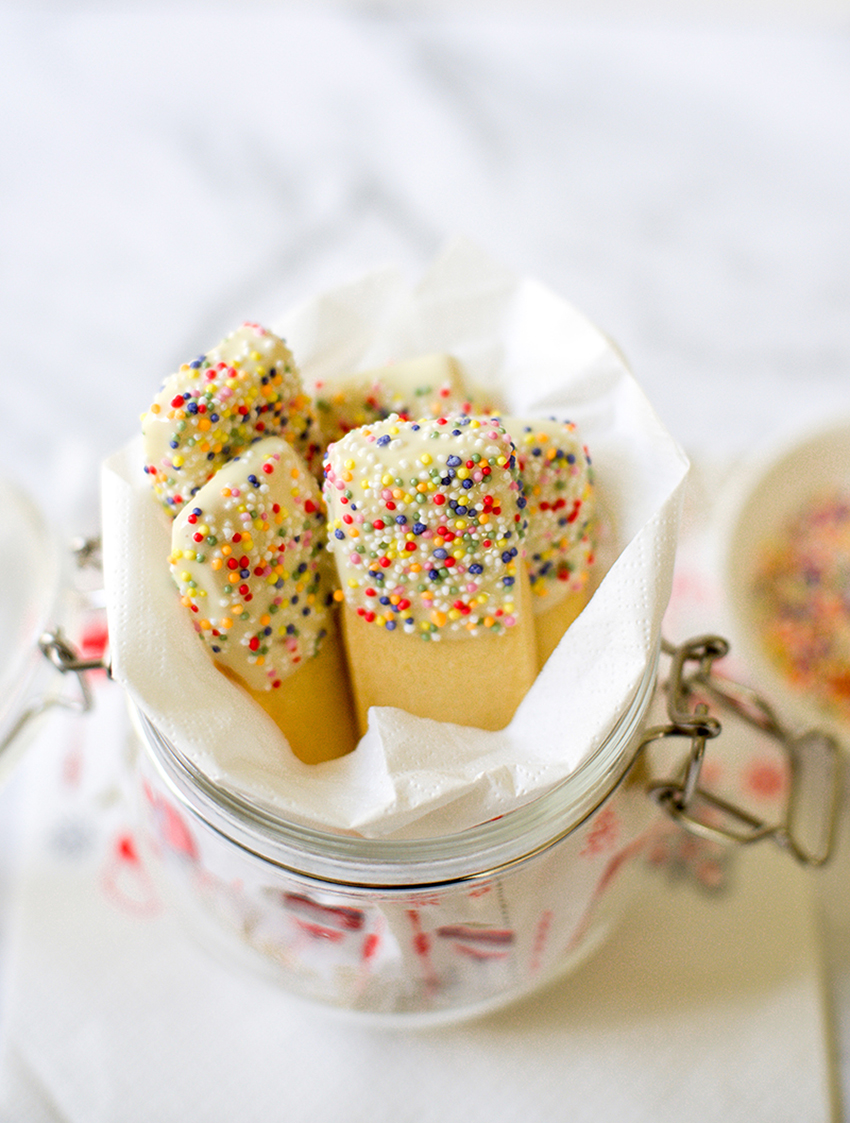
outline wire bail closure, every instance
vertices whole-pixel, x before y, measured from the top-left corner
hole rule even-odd
[[[56,706],[82,713],[88,712],[93,706],[91,689],[85,672],[104,669],[109,672],[108,661],[104,658],[82,659],[58,628],[53,631],[43,633],[37,642],[42,654],[63,674],[70,672],[76,674],[79,690],[77,694],[49,693],[36,698],[26,706],[0,741],[0,755],[10,748],[28,725],[41,715]]]
[[[691,748],[681,779],[651,783],[649,793],[683,829],[704,838],[727,843],[747,844],[769,838],[792,853],[801,864],[818,867],[827,861],[832,850],[840,796],[840,761],[838,743],[824,732],[814,730],[797,737],[785,728],[768,702],[752,689],[713,674],[713,663],[728,653],[730,644],[721,637],[707,634],[675,647],[662,641],[663,651],[672,657],[667,693],[668,724],[650,728],[641,740],[641,751],[654,741],[675,737],[690,738]],[[790,791],[784,815],[779,822],[768,823],[744,809],[704,789],[699,783],[707,742],[719,736],[723,727],[704,701],[692,702],[697,691],[778,742],[785,752],[790,772]]]
[[[109,670],[108,660],[104,657],[88,659],[81,658],[77,651],[64,636],[58,627],[55,631],[43,633],[39,640],[39,647],[43,655],[63,674],[73,673],[77,675],[80,691],[80,696],[76,699],[63,696],[58,700],[68,708],[88,712],[92,707],[93,703],[90,685],[86,677],[86,672],[97,670]]]
[[[39,636],[38,646],[43,656],[63,675],[70,673],[76,675],[78,688],[77,694],[49,692],[33,699],[25,707],[11,726],[0,739],[0,755],[6,752],[34,720],[55,706],[83,713],[88,712],[93,707],[93,698],[86,672],[97,670],[105,670],[110,673],[108,653],[99,658],[83,659],[58,626]],[[71,542],[71,552],[78,570],[99,570],[101,566],[101,545],[99,537],[84,538],[80,537]]]

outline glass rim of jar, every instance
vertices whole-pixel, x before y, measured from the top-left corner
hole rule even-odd
[[[194,818],[251,857],[299,878],[337,888],[391,892],[414,889],[425,891],[461,882],[487,880],[551,848],[577,829],[601,807],[628,772],[641,747],[637,737],[654,692],[660,654],[660,639],[626,708],[594,751],[566,778],[542,794],[499,817],[452,834],[401,839],[373,837],[330,831],[284,818],[280,812],[214,782],[157,730],[141,709],[133,705],[133,713],[148,754],[167,789]]]

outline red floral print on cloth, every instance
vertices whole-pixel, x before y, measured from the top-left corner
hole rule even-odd
[[[132,834],[123,830],[113,839],[108,851],[101,878],[101,887],[110,903],[124,912],[140,918],[153,918],[162,911],[162,904],[150,875],[144,864]]]

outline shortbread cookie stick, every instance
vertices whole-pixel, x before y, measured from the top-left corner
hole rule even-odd
[[[347,432],[395,414],[405,419],[440,415],[455,408],[464,396],[463,374],[459,364],[452,356],[445,354],[432,354],[351,374],[343,378],[323,380],[315,386],[315,402],[321,426],[328,444],[341,439]]]
[[[197,631],[221,670],[247,690],[278,724],[296,755],[307,764],[333,758],[352,750],[356,743],[352,705],[341,641],[335,628],[332,572],[326,550],[324,505],[317,485],[301,459],[282,438],[264,438],[218,471],[181,510],[172,527],[171,572]]]
[[[317,478],[321,471],[322,448],[317,419],[311,400],[305,393],[291,353],[282,340],[259,325],[246,323],[205,354],[184,365],[166,380],[142,421],[146,470],[154,491],[167,511],[174,516],[221,467],[256,440],[268,436],[282,436],[297,450]]]
[[[493,730],[505,727],[537,674],[535,638],[523,548],[526,518],[514,447],[499,422],[454,416],[405,422],[395,416],[354,431],[330,447],[326,456],[324,492],[328,506],[328,537],[340,579],[345,639],[360,730],[365,730],[369,706],[395,706],[422,717]]]
[[[529,525],[526,540],[526,554],[531,586],[540,667],[546,662],[567,629],[586,605],[591,591],[590,574],[595,558],[595,535],[596,507],[590,459],[573,423],[554,420],[503,418],[503,423],[515,442],[526,500]]]
[[[392,413],[405,420],[462,413],[489,413],[493,407],[492,403],[485,408],[473,403],[462,366],[453,356],[443,353],[434,353],[357,373],[341,379],[323,381],[315,387],[316,407],[327,444],[341,439],[348,431],[385,419]]]

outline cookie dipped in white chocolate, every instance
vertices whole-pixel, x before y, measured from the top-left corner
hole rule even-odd
[[[463,415],[411,421],[393,417],[353,431],[327,450],[324,491],[328,509],[328,541],[337,565],[346,645],[360,729],[365,728],[369,706],[395,706],[422,717],[497,730],[506,726],[536,676],[535,636],[523,549],[526,520],[513,443],[499,423]]]
[[[396,362],[338,379],[326,380],[316,386],[316,407],[327,444],[341,439],[348,431],[385,419],[392,413],[405,420],[463,413],[489,413],[492,406],[473,405],[463,368],[453,356],[443,353],[435,353],[408,360]]]
[[[341,644],[334,627],[333,574],[326,554],[324,505],[316,483],[298,454],[280,436],[259,440],[217,472],[174,519],[170,570],[196,630],[219,668],[240,684],[276,720],[297,756],[309,763],[341,755],[354,747],[355,736]]]
[[[146,471],[156,495],[173,517],[224,464],[247,448],[253,441],[266,436],[283,436],[299,453],[316,476],[321,472],[321,440],[313,404],[305,393],[291,353],[282,340],[259,325],[246,323],[205,354],[183,365],[167,379],[142,421]]]
[[[520,419],[503,416],[502,421],[516,445],[520,471],[527,503],[528,526],[526,551],[537,635],[539,666],[544,664],[566,630],[585,606],[590,596],[590,572],[595,560],[596,502],[589,454],[572,422],[553,419]]]

